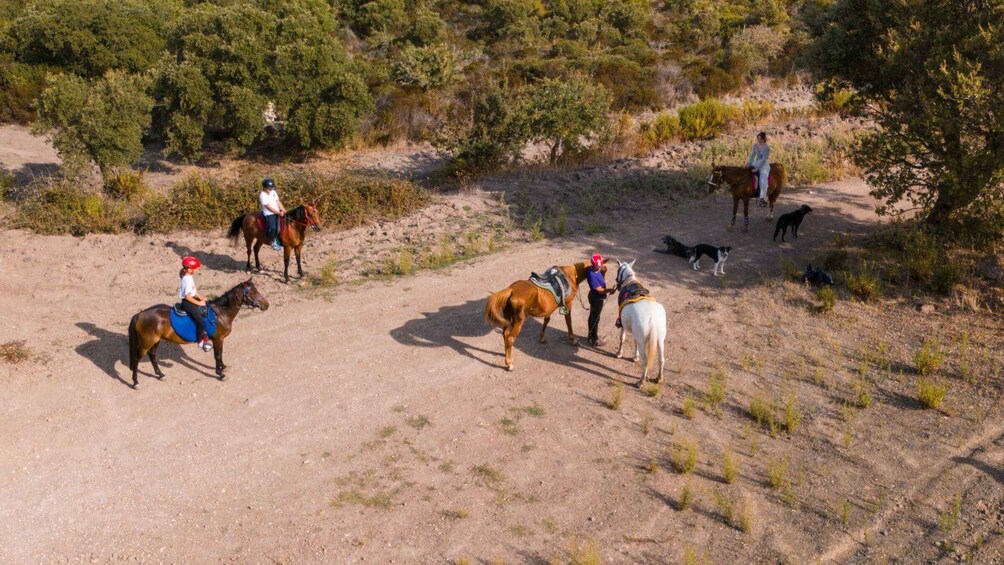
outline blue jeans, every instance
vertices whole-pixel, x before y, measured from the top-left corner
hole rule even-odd
[[[278,239],[279,215],[275,214],[264,216],[266,227],[266,237],[272,240]]]

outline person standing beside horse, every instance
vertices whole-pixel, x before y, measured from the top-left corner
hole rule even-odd
[[[286,212],[280,201],[279,196],[276,190],[274,181],[271,177],[267,177],[262,180],[262,189],[258,197],[266,224],[267,237],[271,238],[271,245],[273,249],[277,251],[282,247],[279,241],[279,218],[285,216]]]
[[[201,267],[201,263],[197,258],[190,256],[185,256],[182,262],[182,268],[180,272],[179,293],[182,309],[192,320],[196,327],[196,335],[199,336],[197,345],[200,350],[210,352],[213,348],[205,328],[205,322],[201,309],[207,306],[206,298],[198,292],[193,275],[195,271]]]
[[[604,258],[598,253],[591,256],[591,265],[585,276],[590,289],[588,295],[590,310],[588,321],[588,341],[591,346],[596,347],[601,345],[598,335],[598,329],[602,310],[607,296],[616,290],[606,288],[605,277],[606,270]]]
[[[767,204],[767,198],[770,167],[769,158],[770,148],[767,142],[767,136],[765,132],[761,131],[757,136],[750,156],[747,164],[750,168],[752,173],[758,177],[759,205],[764,208]]]

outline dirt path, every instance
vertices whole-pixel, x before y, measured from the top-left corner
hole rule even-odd
[[[844,487],[863,501],[871,484],[889,489],[908,484],[915,469],[958,455],[943,434],[977,437],[985,427],[949,421],[889,401],[884,425],[852,451],[835,448],[834,400],[824,392],[805,392],[806,430],[788,441],[750,432],[742,412],[746,397],[774,386],[767,369],[749,377],[736,367],[750,355],[764,365],[822,346],[811,336],[843,336],[852,347],[869,332],[893,331],[836,317],[825,334],[810,334],[804,304],[750,292],[752,282],[779,273],[781,261],[815,259],[837,233],[856,233],[874,224],[873,206],[861,182],[844,182],[786,195],[781,212],[806,202],[814,208],[797,242],[775,245],[758,209],[749,234],[724,230],[730,202],[719,196],[677,206],[610,214],[611,232],[524,244],[441,271],[315,293],[279,283],[274,272],[255,278],[273,308],[239,315],[225,351],[230,377],[223,383],[211,377],[212,356],[167,344],[161,351],[166,380],[154,380],[145,361],[138,391],[128,389],[126,324],[133,312],[174,295],[178,258],[196,248],[210,255],[199,286],[215,295],[243,280],[243,254],[210,234],[178,239],[123,236],[51,237],[4,231],[5,251],[0,258],[0,342],[25,338],[41,358],[18,366],[0,364],[0,430],[0,562],[375,562],[436,563],[462,558],[535,563],[565,554],[571,539],[593,540],[607,562],[677,562],[685,547],[706,548],[714,559],[796,561],[844,549],[846,535],[827,518],[821,493]],[[660,398],[650,400],[628,386],[621,411],[606,408],[611,382],[635,383],[637,367],[612,358],[614,309],[604,314],[605,348],[567,346],[560,323],[549,329],[550,344],[535,343],[539,322],[528,323],[517,344],[515,372],[501,370],[501,338],[481,321],[485,296],[534,270],[584,259],[595,249],[610,257],[637,258],[636,270],[669,312],[666,386]],[[744,464],[739,484],[759,519],[751,534],[739,533],[710,501],[721,490],[714,459],[725,445],[733,445]],[[733,245],[724,277],[712,278],[709,264],[696,273],[683,260],[651,252],[666,232],[684,241]],[[766,453],[804,456],[804,493],[793,509],[765,487],[760,473]],[[679,407],[686,396],[694,396],[715,366],[734,370],[724,417],[682,418]],[[683,436],[699,439],[704,451],[694,478],[643,471],[652,460],[667,468],[669,447]],[[806,339],[774,351],[769,336],[788,330],[773,319],[791,314],[802,320],[789,330]],[[307,271],[316,271],[340,234],[326,234],[307,252]],[[693,512],[677,511],[677,492],[688,479],[699,492]],[[575,308],[575,333],[584,336],[586,313]]]

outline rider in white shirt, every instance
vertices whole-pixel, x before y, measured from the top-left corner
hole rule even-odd
[[[266,236],[272,239],[271,245],[274,250],[278,250],[282,247],[279,241],[279,218],[285,215],[286,211],[279,200],[279,196],[275,188],[274,179],[267,177],[262,180],[262,189],[258,197],[266,224]]]
[[[770,148],[767,144],[767,137],[765,132],[760,132],[757,137],[750,156],[748,160],[748,165],[753,173],[758,176],[759,203],[761,207],[767,206],[766,197],[767,199],[770,167],[769,158]]]
[[[213,349],[205,329],[205,324],[201,309],[207,305],[205,298],[198,292],[193,274],[202,265],[196,257],[187,256],[183,258],[179,286],[179,296],[182,308],[195,323],[196,329],[197,342],[199,349],[208,352]]]

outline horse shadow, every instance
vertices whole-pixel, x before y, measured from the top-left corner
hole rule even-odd
[[[390,331],[391,337],[401,344],[412,347],[449,347],[461,355],[489,366],[496,367],[500,365],[484,358],[487,356],[495,356],[498,352],[477,347],[464,342],[459,338],[476,338],[486,336],[491,330],[483,321],[484,300],[471,300],[459,305],[445,306],[434,312],[423,312],[422,317],[410,320],[403,325]]]
[[[77,346],[75,350],[79,355],[90,361],[112,379],[116,380],[126,386],[131,387],[131,374],[129,370],[129,344],[127,335],[104,329],[87,322],[79,322],[75,325],[94,338]],[[180,346],[169,342],[163,343],[158,352],[158,361],[162,368],[170,368],[176,364],[184,366],[194,371],[201,369],[208,369],[212,372],[215,368],[196,361],[189,357]],[[154,376],[148,357],[144,357],[140,362],[140,374],[147,376]],[[122,378],[116,368],[120,364],[125,367],[128,380]],[[149,371],[142,370],[144,361]],[[175,347],[165,347],[167,345]]]
[[[401,344],[412,347],[449,347],[461,355],[493,368],[503,368],[504,350],[501,334],[497,329],[490,328],[484,321],[484,299],[474,299],[458,305],[445,306],[434,312],[423,312],[421,318],[409,320],[403,325],[390,331],[391,337]],[[580,348],[570,346],[567,341],[563,317],[554,316],[546,334],[549,343],[540,344],[537,340],[542,322],[534,318],[528,318],[514,344],[515,355],[525,355],[561,366],[577,369],[609,380],[617,375],[627,378],[638,378],[636,374],[625,373],[584,358],[579,354]],[[488,349],[468,343],[469,339],[483,338],[489,334],[495,335],[497,348]],[[599,371],[598,367],[610,372]]]
[[[180,259],[186,256],[195,256],[205,266],[214,270],[233,273],[233,272],[246,272],[246,261],[236,259],[230,255],[216,253],[199,250],[195,250],[187,246],[179,244],[170,240],[165,245],[177,254]]]

